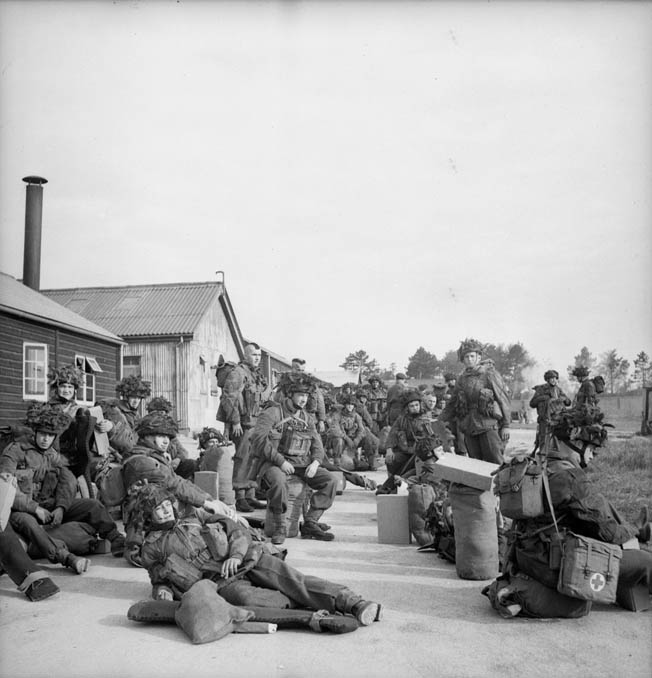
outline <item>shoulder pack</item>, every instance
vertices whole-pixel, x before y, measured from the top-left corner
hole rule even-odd
[[[495,473],[494,493],[499,497],[501,514],[515,520],[538,517],[544,514],[543,489],[543,477],[544,469],[534,458],[518,456],[504,462]]]
[[[225,361],[224,357],[220,354],[217,365],[216,372],[217,383],[219,388],[223,388],[227,378],[232,371],[237,367],[236,363],[229,361]]]

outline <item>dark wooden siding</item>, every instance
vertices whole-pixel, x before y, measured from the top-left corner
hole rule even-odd
[[[112,343],[49,326],[44,323],[14,317],[5,313],[0,313],[0,425],[15,423],[23,419],[27,404],[22,397],[23,357],[23,342],[45,343],[48,347],[48,367],[54,367],[72,363],[76,354],[94,356],[104,372],[96,374],[96,399],[115,397],[115,385],[119,377],[119,365],[120,347]]]

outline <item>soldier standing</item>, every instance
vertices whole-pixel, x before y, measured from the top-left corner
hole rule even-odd
[[[509,440],[509,428],[511,417],[511,405],[501,377],[496,371],[492,361],[481,362],[483,345],[474,339],[467,339],[462,342],[458,351],[459,360],[465,365],[464,371],[460,374],[452,394],[441,416],[443,420],[454,422],[459,432],[463,433],[466,447],[470,457],[498,464],[502,464],[504,444]]]
[[[543,445],[547,430],[551,423],[552,417],[563,408],[571,405],[571,400],[566,396],[558,385],[559,373],[555,370],[549,370],[544,373],[545,384],[534,386],[535,393],[529,403],[530,407],[537,409],[537,430],[535,442],[535,449],[539,448]]]
[[[368,380],[369,385],[366,390],[368,395],[368,401],[367,408],[374,422],[372,431],[376,436],[385,425],[386,421],[387,390],[377,375],[372,375]]]
[[[260,346],[255,343],[248,343],[244,349],[245,359],[232,369],[225,379],[216,419],[225,423],[225,433],[235,443],[236,451],[234,459],[233,486],[236,493],[236,510],[243,513],[266,506],[255,498],[256,483],[250,476],[252,462],[250,436],[268,394],[268,384],[259,368],[262,356]]]
[[[387,425],[392,426],[396,420],[401,415],[403,408],[403,397],[407,389],[406,384],[407,376],[401,372],[395,375],[395,383],[387,390]]]

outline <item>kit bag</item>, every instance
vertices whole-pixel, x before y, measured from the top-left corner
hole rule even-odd
[[[574,598],[608,604],[615,603],[622,550],[620,546],[603,542],[569,532],[562,543],[562,553],[560,573],[557,588],[558,592]]]
[[[15,476],[7,473],[0,474],[0,531],[3,531],[8,523],[16,493],[17,483]]]
[[[516,520],[539,517],[544,514],[543,489],[543,467],[532,457],[517,456],[506,462],[497,470],[495,479],[494,492],[499,497],[501,513],[507,517]]]
[[[563,539],[564,529],[559,534],[552,524],[541,528],[516,534],[514,546],[514,557],[519,571],[529,576],[551,588],[556,589],[559,578],[559,572],[561,564],[561,546]]]
[[[99,500],[107,507],[117,506],[121,504],[125,498],[127,494],[122,472],[122,464],[112,460],[112,455],[103,458],[98,466],[95,482],[98,489]]]
[[[536,618],[577,618],[588,615],[591,608],[591,602],[565,596],[554,590],[523,574],[503,575],[482,590],[482,594],[488,597],[493,607],[503,618],[511,618],[517,616]]]
[[[430,530],[427,523],[427,516],[429,508],[437,499],[435,491],[432,486],[425,484],[414,484],[409,486],[408,491],[408,515],[410,530],[419,545],[423,546],[432,543],[433,539],[433,535]]]

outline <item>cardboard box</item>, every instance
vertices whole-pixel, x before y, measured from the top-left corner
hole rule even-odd
[[[377,504],[378,543],[407,545],[411,543],[411,536],[409,524],[408,503],[408,494],[389,495],[376,495]]]
[[[468,457],[454,454],[444,454],[432,468],[432,473],[436,478],[461,484],[485,491],[492,489],[494,478],[491,474],[498,469],[500,465]]]
[[[646,585],[639,584],[631,587],[617,590],[617,603],[625,609],[636,612],[649,610],[652,606],[652,598]]]
[[[194,475],[194,484],[204,491],[211,495],[212,499],[218,499],[219,487],[219,476],[217,472],[213,471],[197,471]]]

